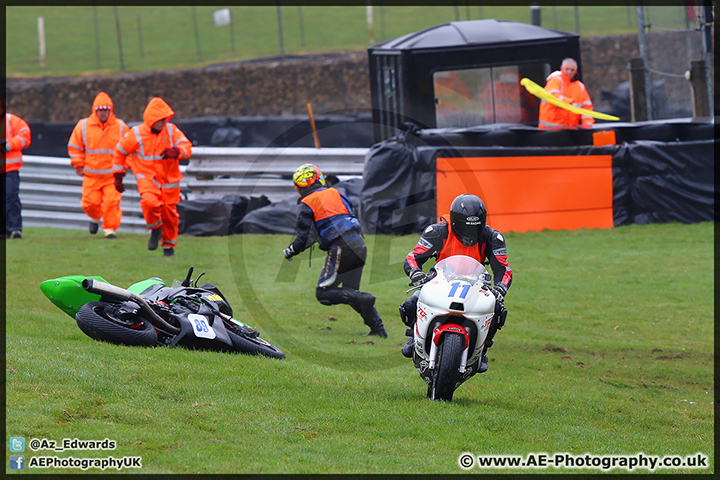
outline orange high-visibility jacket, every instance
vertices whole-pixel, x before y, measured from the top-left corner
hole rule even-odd
[[[113,173],[124,172],[128,168],[126,157],[132,155],[132,161],[130,165],[136,178],[145,178],[153,183],[158,187],[163,189],[178,188],[183,176],[179,168],[179,160],[191,158],[192,144],[178,127],[168,121],[165,126],[157,135],[151,131],[151,126],[159,120],[172,117],[175,113],[166,102],[158,97],[153,97],[147,106],[143,115],[143,123],[130,129],[120,141],[115,150],[113,157]],[[162,159],[161,153],[167,148],[177,147],[181,153],[178,159]]]
[[[23,164],[22,157],[22,150],[27,148],[31,143],[31,132],[27,123],[21,118],[13,114],[5,113],[6,126],[5,135],[7,151],[5,156],[6,162],[6,172],[19,170]]]
[[[576,107],[593,111],[593,105],[585,86],[581,81],[577,80],[573,81],[560,71],[555,71],[548,76],[545,90],[550,93],[563,102],[568,103]],[[587,115],[579,115],[570,111],[556,106],[542,99],[539,112],[539,128],[559,128],[578,125],[589,126],[594,124],[594,118]]]
[[[116,117],[113,111],[113,104],[109,95],[101,91],[95,98],[92,107],[92,112],[90,116],[79,121],[72,132],[68,145],[68,153],[71,159],[71,164],[73,168],[83,167],[83,176],[112,178],[112,160],[115,148],[122,137],[128,131],[128,127],[124,121]],[[96,107],[108,105],[111,110],[107,121],[103,124],[99,119],[96,112]]]

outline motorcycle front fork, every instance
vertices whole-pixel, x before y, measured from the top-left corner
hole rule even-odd
[[[435,342],[431,340],[431,346],[429,354],[429,364],[428,368],[431,370],[434,369],[436,363],[437,357],[437,346]],[[469,346],[464,349],[461,355],[461,362],[459,368],[459,373],[464,374],[466,370]]]

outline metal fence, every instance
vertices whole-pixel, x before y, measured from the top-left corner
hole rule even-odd
[[[332,175],[341,180],[362,176],[367,148],[231,148],[195,147],[188,165],[180,165],[185,178],[181,182],[181,191],[184,199],[190,200],[203,197],[221,197],[225,195],[236,195],[249,197],[265,195],[271,202],[297,197],[291,178],[295,168],[304,163],[312,163],[318,166],[326,176]],[[24,155],[24,164],[20,171],[20,197],[22,205],[23,225],[27,227],[47,227],[69,229],[87,229],[89,220],[80,207],[82,195],[82,179],[71,166],[68,158]],[[146,229],[134,176],[128,171],[124,183],[126,188],[122,198],[121,207],[123,214],[120,230],[124,232],[145,233]]]
[[[37,16],[38,30],[42,28],[40,68],[30,71],[23,70],[38,65],[37,48],[13,49],[8,51],[7,70],[13,74],[16,67],[32,74],[40,72],[58,61],[57,44],[72,41],[73,60],[63,67],[65,71],[76,72],[95,70],[135,70],[178,67],[184,65],[231,61],[242,59],[303,54],[318,52],[358,50],[445,22],[494,18],[525,23],[536,23],[551,29],[575,32],[585,36],[637,32],[636,2],[628,0],[627,5],[582,5],[578,2],[562,5],[545,5],[540,2],[528,5],[477,5],[463,4],[427,6],[371,5],[331,6],[270,5],[266,6],[113,6],[41,7],[7,7],[8,44],[19,40],[16,26],[28,20],[23,15]],[[692,28],[698,25],[692,0],[672,6],[645,6],[646,17],[659,27],[671,29]],[[68,21],[85,26],[76,32],[67,32]],[[48,48],[44,48],[46,30]],[[33,40],[41,35],[36,31]]]
[[[648,85],[647,92],[650,98],[648,120],[688,117],[693,117],[691,88],[686,76],[692,61],[705,61],[708,72],[707,82],[712,90],[713,80],[712,42],[709,38],[709,27],[705,22],[708,12],[704,9],[692,6],[692,1],[688,7],[646,6],[641,14],[638,14],[638,31],[644,30],[644,34],[639,32],[641,56],[645,54],[646,81]],[[674,37],[674,48],[668,52],[669,39]]]

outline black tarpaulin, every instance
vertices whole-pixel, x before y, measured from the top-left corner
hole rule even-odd
[[[366,155],[361,196],[362,211],[360,217],[363,229],[367,234],[396,234],[403,235],[419,231],[434,220],[435,214],[435,173],[434,168],[424,171],[418,163],[417,147],[407,139],[409,132],[403,131],[396,136],[374,145]]]
[[[249,211],[270,204],[266,196],[256,197],[245,197],[228,195],[220,198],[216,197],[199,198],[192,200],[183,200],[177,204],[178,213],[180,217],[178,230],[180,234],[200,236],[220,236],[234,233],[242,219]]]
[[[248,213],[239,224],[235,233],[258,233],[281,234],[293,234],[295,227],[300,207],[296,198],[292,198],[273,203]],[[359,208],[362,179],[354,178],[331,185],[348,198],[356,214]]]
[[[678,143],[674,142],[640,141],[619,148],[613,157],[613,192],[614,224],[618,225],[675,222],[690,223],[714,220],[714,139]]]

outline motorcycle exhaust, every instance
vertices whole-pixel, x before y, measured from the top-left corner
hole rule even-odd
[[[141,310],[151,322],[154,326],[174,334],[179,334],[181,329],[170,324],[157,314],[143,298],[125,289],[100,281],[93,279],[84,279],[81,286],[87,291],[93,293],[118,301],[127,301],[131,300],[139,305]]]

